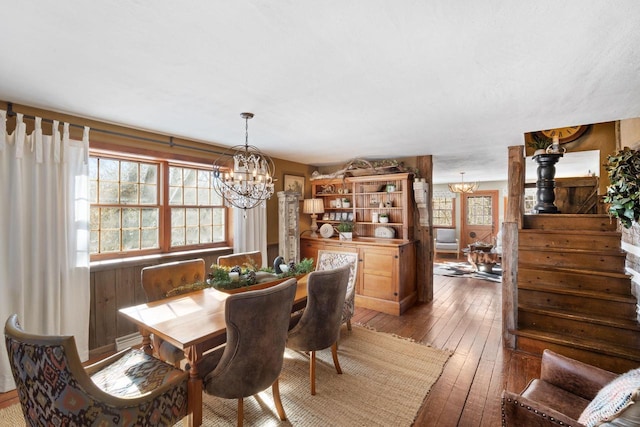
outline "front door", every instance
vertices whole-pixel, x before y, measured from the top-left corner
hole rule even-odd
[[[465,193],[462,194],[462,208],[461,217],[462,221],[461,232],[461,248],[467,247],[470,244],[480,241],[492,244],[498,231],[498,190],[492,190],[490,191],[478,191],[469,194]]]

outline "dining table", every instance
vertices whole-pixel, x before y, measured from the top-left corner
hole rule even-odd
[[[211,287],[159,300],[118,310],[122,316],[136,324],[142,336],[142,348],[148,354],[154,354],[150,336],[152,333],[184,351],[189,372],[188,389],[188,414],[184,421],[185,426],[200,426],[202,422],[202,403],[203,381],[197,369],[197,363],[207,351],[226,342],[225,301],[231,294]],[[305,306],[307,295],[307,275],[297,278],[297,287],[293,307],[294,311]],[[276,280],[273,285],[283,281]]]

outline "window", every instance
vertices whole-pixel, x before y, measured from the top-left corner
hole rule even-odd
[[[455,199],[449,196],[435,196],[432,201],[433,221],[433,226],[444,227],[455,227]]]
[[[226,242],[226,212],[221,199],[213,189],[213,174],[209,166],[178,165],[165,160],[153,160],[97,154],[91,154],[89,166],[91,207],[90,228],[90,253],[94,259],[122,257],[214,246]]]
[[[525,213],[532,213],[534,207],[537,203],[537,198],[536,196],[537,192],[537,188],[525,188],[524,203],[524,209]]]
[[[189,245],[205,244],[224,241],[225,237],[225,213],[221,197],[213,190],[213,174],[211,170],[200,170],[192,168],[169,166],[169,200],[171,220],[171,248]]]
[[[492,200],[492,196],[479,196],[468,196],[466,200],[467,206],[467,211],[466,220],[468,225],[493,225]]]

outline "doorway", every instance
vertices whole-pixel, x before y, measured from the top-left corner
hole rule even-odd
[[[493,244],[498,230],[497,226],[499,214],[498,207],[498,190],[490,190],[488,191],[477,191],[473,193],[463,193],[461,201],[461,225],[460,244],[461,248],[465,248],[470,244],[480,241]]]

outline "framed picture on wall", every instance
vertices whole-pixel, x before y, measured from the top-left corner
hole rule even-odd
[[[284,174],[284,180],[283,187],[284,191],[289,191],[296,192],[301,195],[301,199],[304,199],[305,177],[303,176]]]

